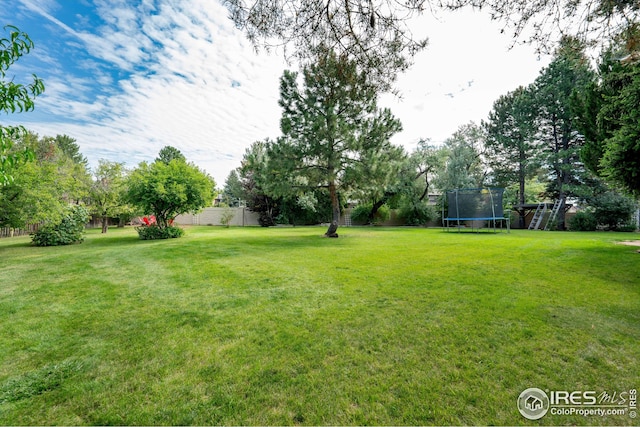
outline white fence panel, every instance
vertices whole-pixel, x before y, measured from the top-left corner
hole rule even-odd
[[[222,218],[227,212],[233,215],[229,224],[231,226],[255,226],[259,225],[258,219],[259,217],[258,213],[253,212],[245,208],[222,208],[211,207],[203,209],[203,211],[195,215],[189,214],[180,215],[175,218],[175,222],[179,225],[213,225],[218,226],[222,225]]]

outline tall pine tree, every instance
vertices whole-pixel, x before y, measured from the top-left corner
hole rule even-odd
[[[557,220],[557,229],[565,229],[565,207],[567,198],[580,195],[576,192],[584,182],[586,170],[580,158],[580,150],[584,142],[584,136],[580,133],[575,109],[571,100],[574,93],[586,90],[595,80],[595,75],[584,52],[584,46],[574,39],[565,39],[558,49],[552,62],[541,73],[533,84],[538,110],[535,123],[538,130],[537,138],[542,146],[543,156],[542,160],[548,169],[552,180],[548,193],[560,201],[560,208]]]
[[[518,183],[518,204],[522,206],[525,202],[525,182],[536,172],[538,165],[535,156],[536,143],[534,138],[535,134],[534,121],[536,110],[533,95],[529,89],[524,87],[520,87],[495,101],[487,122],[483,123],[487,133],[486,145],[489,161],[496,183],[506,187],[513,183]],[[525,209],[519,208],[519,227],[524,229],[525,217]]]
[[[376,160],[388,158],[383,154],[395,150],[388,140],[401,129],[401,124],[388,109],[378,109],[376,87],[369,83],[365,73],[359,72],[355,63],[328,50],[321,56],[315,64],[304,67],[302,74],[302,86],[297,82],[298,73],[286,71],[281,79],[279,104],[283,109],[281,124],[283,136],[269,146],[269,159],[271,175],[276,184],[272,189],[278,196],[295,192],[301,195],[319,188],[326,190],[329,194],[332,207],[332,221],[326,233],[327,237],[337,237],[341,208],[338,194],[380,179],[378,174],[387,172],[386,168],[377,167]]]

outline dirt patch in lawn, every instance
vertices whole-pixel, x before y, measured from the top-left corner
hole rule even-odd
[[[617,243],[619,244],[631,246],[639,246],[640,248],[640,240],[634,240],[632,241],[622,241]]]

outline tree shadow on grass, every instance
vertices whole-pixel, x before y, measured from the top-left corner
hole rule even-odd
[[[108,233],[104,234],[90,234],[86,236],[82,245],[94,247],[114,247],[128,245],[145,242],[153,242],[151,241],[144,241],[139,238],[137,234],[126,234],[126,235],[118,233]]]
[[[28,247],[32,246],[30,237],[25,236],[19,237],[12,237],[4,238],[0,239],[0,252],[3,251],[23,247]]]
[[[74,247],[78,246],[85,247],[89,246],[93,248],[98,247],[114,247],[134,244],[138,242],[142,242],[136,234],[124,234],[118,233],[108,234],[98,234],[90,232],[84,236],[84,242],[76,243],[69,245],[47,246],[34,246],[30,236],[24,236],[4,238],[0,240],[0,252],[2,251],[20,248],[42,248],[50,250],[55,250],[55,248],[70,247]]]

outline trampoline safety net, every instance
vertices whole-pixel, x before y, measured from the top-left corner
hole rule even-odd
[[[443,221],[446,225],[451,222],[469,221],[480,220],[492,221],[495,229],[495,221],[504,221],[503,202],[503,198],[504,188],[472,188],[470,189],[459,189],[447,191],[447,214],[443,216]]]
[[[462,189],[452,190],[447,192],[448,211],[447,218],[450,220],[458,219],[463,220],[487,220],[504,217],[502,202],[503,198],[504,188],[476,188],[472,189]]]

